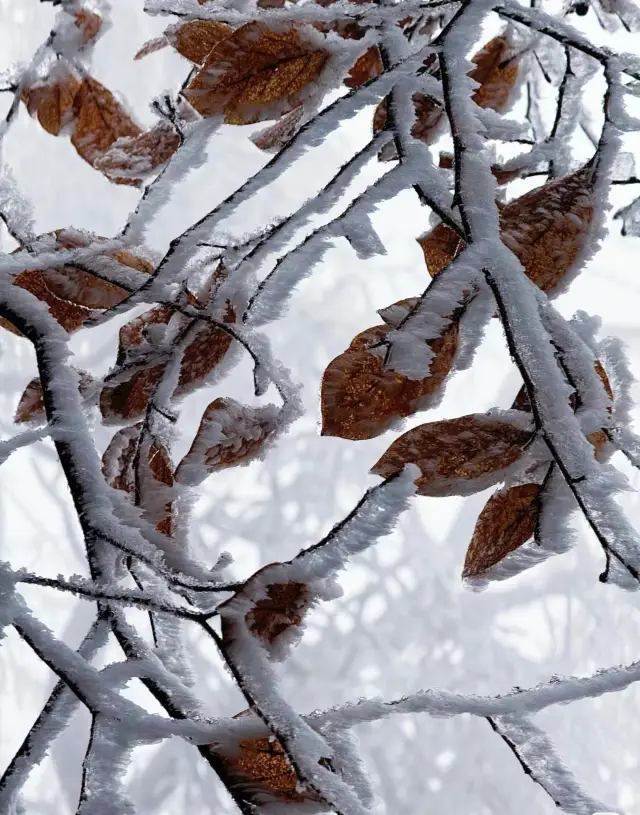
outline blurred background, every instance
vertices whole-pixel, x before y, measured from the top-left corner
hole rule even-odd
[[[496,693],[546,680],[552,675],[584,674],[640,656],[638,597],[598,583],[602,554],[577,517],[578,544],[572,551],[480,593],[469,592],[459,581],[465,550],[487,492],[468,498],[418,498],[393,535],[353,561],[341,579],[345,595],[313,611],[303,640],[279,670],[284,694],[302,713],[370,695],[389,698],[431,687],[469,693]],[[388,253],[364,262],[340,239],[296,292],[284,318],[266,328],[275,353],[302,386],[306,412],[263,462],[212,476],[202,486],[191,537],[193,552],[211,564],[224,549],[235,557],[229,575],[240,579],[266,563],[287,559],[325,534],[376,480],[367,471],[397,434],[397,428],[372,441],[353,442],[319,437],[319,387],[324,368],[359,331],[380,321],[374,310],[423,290],[429,278],[416,237],[429,228],[429,215],[409,191],[380,208],[373,220]],[[552,801],[524,775],[514,757],[485,721],[464,716],[440,720],[422,716],[397,716],[393,720],[357,728],[362,754],[381,799],[380,813],[446,813],[450,815],[542,815],[556,811]],[[35,210],[37,234],[72,225],[109,237],[119,231],[139,197],[134,189],[114,186],[78,157],[68,140],[47,135],[22,107],[3,145],[3,156]],[[50,576],[87,573],[79,528],[50,442],[16,452],[0,470],[0,558]],[[638,689],[549,710],[535,718],[550,734],[564,760],[594,796],[633,815],[640,815]],[[169,48],[136,63],[132,55],[173,20],[144,15],[142,0],[111,0],[111,29],[97,42],[90,73],[122,98],[143,124],[153,124],[150,101],[164,90],[175,91],[188,73],[188,63]],[[566,316],[580,309],[602,316],[602,335],[614,334],[625,341],[635,374],[640,373],[640,238],[621,237],[616,223],[600,252],[557,303]],[[224,813],[236,808],[195,749],[176,739],[136,751],[129,777],[140,815]],[[146,238],[151,249],[162,252],[171,240],[269,159],[247,138],[257,127],[222,128],[209,139],[205,164],[186,177],[153,222]],[[337,166],[368,139],[372,112],[369,108],[240,210],[227,227],[242,232],[291,211],[329,179]],[[28,731],[53,685],[53,676],[10,630],[0,646],[0,768],[4,768]],[[471,370],[454,376],[439,407],[410,419],[405,426],[509,404],[520,387],[494,320]],[[26,786],[25,801],[29,815],[64,815],[75,812],[90,716],[81,710]],[[51,29],[55,8],[35,0],[0,0],[0,71],[28,61]],[[246,707],[209,644],[186,629],[197,688],[211,715],[231,715]],[[16,431],[11,419],[22,391],[36,371],[30,344],[2,331],[0,335],[0,432],[5,439]],[[23,590],[35,613],[71,646],[79,643],[93,616],[92,605],[42,589]],[[186,449],[205,406],[219,395],[253,403],[250,366],[244,358],[222,382],[184,401],[180,421],[185,433],[175,452]],[[103,375],[114,362],[116,330],[130,315],[96,330],[80,332],[72,340],[77,365]],[[622,498],[631,519],[640,525],[639,495],[631,491]],[[101,453],[114,431],[94,423],[95,442]],[[133,683],[126,693],[156,711],[155,702]],[[371,166],[357,183],[363,186],[387,167]],[[618,455],[615,460],[636,489],[640,481]],[[632,199],[633,187],[614,192],[618,206]],[[620,33],[615,45],[632,50],[632,37]],[[16,246],[2,229],[1,251],[11,251]],[[105,663],[119,656],[115,648],[100,655]],[[11,100],[0,94],[1,116]]]

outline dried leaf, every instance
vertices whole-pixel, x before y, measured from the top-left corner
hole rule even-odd
[[[421,380],[412,380],[401,374],[384,369],[384,359],[366,350],[385,338],[390,329],[388,325],[375,326],[356,336],[347,350],[332,361],[324,372],[321,392],[322,434],[355,440],[372,438],[386,431],[394,420],[408,416],[415,412],[424,398],[432,394],[442,383],[451,369],[458,344],[458,321],[454,319],[446,327],[441,337],[427,343],[434,354],[430,370],[430,376]]]
[[[88,77],[83,80],[75,98],[76,119],[71,141],[79,155],[86,161],[93,166],[98,158],[108,151],[118,139],[139,136],[143,132],[111,92],[95,79]]]
[[[299,803],[318,800],[315,794],[302,788],[295,772],[291,766],[279,741],[274,735],[252,739],[244,739],[232,748],[227,747],[223,751],[218,747],[210,747],[211,752],[221,761],[226,772],[227,782],[231,789],[238,789],[246,799],[257,804],[264,803],[265,796],[292,803]],[[238,718],[255,715],[248,711],[243,711],[232,718]]]
[[[517,178],[520,174],[520,170],[506,170],[498,164],[492,164],[491,169],[492,173],[497,181],[498,185],[503,185]],[[454,157],[449,153],[440,152],[439,157],[439,166],[441,169],[452,170],[454,167]]]
[[[382,60],[378,46],[373,45],[363,54],[357,60],[350,70],[343,84],[352,89],[359,87],[366,82],[380,75],[383,70]]]
[[[261,453],[266,443],[276,431],[278,411],[274,406],[258,407],[244,406],[230,398],[218,398],[211,403],[205,411],[190,449],[181,462],[175,475],[179,482],[194,485],[200,483],[207,475],[231,467],[248,463]]]
[[[431,144],[439,137],[442,125],[445,121],[443,108],[432,98],[420,93],[416,93],[411,97],[414,105],[415,120],[410,132],[413,137],[422,141],[427,144]],[[388,108],[388,97],[385,97],[378,105],[374,113],[373,122],[373,131],[374,135],[383,130],[387,126]],[[396,158],[395,153],[387,153],[382,160],[392,160]]]
[[[163,533],[169,535],[173,534],[173,510],[172,503],[167,501],[163,491],[158,485],[170,488],[174,485],[173,466],[166,447],[157,439],[153,439],[148,447],[147,458],[147,467],[136,476],[143,424],[142,422],[123,428],[114,434],[102,457],[102,472],[108,484],[114,488],[126,492],[145,512],[145,516]]]
[[[280,31],[272,31],[260,22],[250,22],[238,28],[228,37],[217,44],[208,56],[202,68],[189,84],[183,93],[192,106],[203,116],[213,116],[223,114],[228,124],[245,124],[278,117],[298,106],[307,98],[309,86],[318,78],[329,56],[328,51],[318,48],[305,39],[303,27],[293,27]]]
[[[73,14],[75,25],[79,30],[83,44],[87,44],[94,40],[102,26],[102,18],[97,14],[85,8],[79,8],[72,12]]]
[[[274,124],[251,136],[253,143],[260,149],[269,152],[278,152],[293,136],[297,130],[303,114],[304,110],[303,106],[298,106],[281,118]]]
[[[457,255],[464,245],[464,243],[454,230],[440,222],[426,235],[417,240],[423,251],[428,272],[433,277],[437,276]]]
[[[132,496],[135,496],[135,485],[134,462],[138,449],[142,422],[122,429],[114,434],[102,457],[102,472],[107,483],[115,489],[123,491]]]
[[[508,40],[503,35],[490,40],[471,60],[477,66],[468,75],[481,85],[474,92],[472,98],[479,107],[490,108],[499,112],[503,111],[507,106],[518,77],[519,69],[519,63]]]
[[[593,214],[594,195],[592,169],[586,166],[568,176],[552,181],[508,203],[500,211],[501,239],[517,256],[528,277],[545,292],[553,290],[571,269],[586,243]],[[423,250],[430,275],[435,276],[455,257],[463,245],[453,230],[440,223],[435,229],[418,240]]]
[[[107,309],[119,303],[129,293],[121,287],[90,274],[91,261],[82,264],[84,268],[71,264],[40,270],[27,270],[15,276],[13,284],[30,292],[48,305],[51,314],[70,334],[78,329],[99,310]],[[65,249],[81,248],[107,239],[77,230],[63,229],[37,239],[54,237],[57,248]],[[117,250],[106,253],[105,257],[149,275],[154,268],[150,262],[125,250]],[[0,319],[0,325],[13,333],[20,335],[16,328],[5,319]]]
[[[107,152],[95,159],[94,167],[116,183],[138,182],[168,162],[181,144],[181,138],[174,128],[167,122],[161,121],[151,129],[134,137],[123,137],[114,142]]]
[[[471,541],[467,550],[462,574],[463,578],[476,577],[498,563],[533,537],[535,533],[539,510],[541,486],[536,484],[525,484],[496,492],[490,498],[478,518]]]
[[[115,370],[109,377],[115,382],[105,384],[100,396],[100,409],[104,420],[109,423],[135,420],[144,415],[149,401],[160,381],[166,366],[166,352],[157,353],[158,340],[148,336],[150,327],[168,324],[175,312],[171,308],[155,307],[124,326],[120,329],[119,346]],[[175,396],[183,396],[195,389],[220,363],[230,348],[233,338],[221,328],[206,322],[202,321],[197,328],[192,339],[183,353],[181,368]],[[226,322],[233,323],[236,316],[229,310],[226,316]],[[145,352],[141,362],[136,365],[136,355],[139,360],[141,352]]]
[[[69,69],[62,65],[45,81],[24,89],[21,95],[21,99],[25,104],[31,116],[37,116],[39,122],[45,131],[56,136],[73,121],[75,114],[74,103],[82,83]]]
[[[34,378],[29,383],[25,389],[21,397],[14,416],[14,422],[18,424],[25,423],[44,423],[46,418],[42,387],[40,378]],[[82,370],[78,370],[79,382],[79,391],[81,396],[86,398],[90,392],[94,383],[93,377],[87,372]]]
[[[229,599],[216,607],[220,615],[223,641],[231,646],[246,629],[259,641],[272,660],[282,659],[288,652],[289,647],[300,638],[304,616],[317,598],[303,582],[290,580],[287,567],[275,562],[260,569]]]
[[[231,35],[233,31],[232,27],[224,23],[211,20],[202,20],[195,19],[186,22],[168,31],[167,38],[170,44],[183,56],[192,62],[199,65],[205,62],[208,55],[219,42]]]
[[[420,495],[434,495],[469,494],[484,489],[500,480],[506,471],[520,456],[524,447],[532,436],[532,431],[503,420],[480,414],[471,414],[456,419],[428,423],[415,427],[396,439],[370,471],[385,478],[400,471],[408,463],[415,463],[423,474],[415,481]]]
[[[163,34],[162,36],[149,40],[143,44],[143,46],[138,50],[134,56],[134,60],[139,60],[149,55],[165,48],[169,45],[169,42],[166,35]]]

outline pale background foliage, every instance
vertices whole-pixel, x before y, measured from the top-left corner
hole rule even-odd
[[[603,666],[637,660],[640,624],[636,597],[597,582],[602,557],[580,525],[579,545],[571,553],[477,595],[462,588],[459,577],[465,549],[486,493],[467,499],[416,499],[394,535],[351,564],[342,578],[346,595],[311,614],[304,639],[280,670],[284,695],[302,712],[362,696],[394,697],[429,686],[464,692],[495,693],[545,680],[552,674],[590,673]],[[338,243],[296,293],[286,317],[267,328],[275,354],[304,386],[306,413],[263,462],[214,476],[204,483],[192,534],[194,550],[211,562],[225,548],[235,557],[234,577],[246,575],[265,563],[288,558],[326,532],[374,481],[366,473],[393,435],[356,443],[318,435],[319,382],[325,366],[357,332],[376,322],[375,309],[422,290],[428,277],[415,237],[427,228],[427,215],[409,191],[382,207],[375,221],[388,255],[361,262],[345,242]],[[541,815],[555,811],[552,801],[523,774],[515,759],[482,719],[402,716],[358,729],[363,754],[388,813],[445,812],[451,815]],[[35,204],[37,233],[69,225],[109,236],[119,229],[138,198],[135,190],[114,186],[78,158],[68,141],[50,137],[22,111],[5,144],[4,159],[13,167],[21,189]],[[80,531],[50,442],[17,452],[0,470],[0,558],[47,575],[85,573]],[[639,689],[549,709],[537,717],[567,763],[594,795],[640,815],[637,745],[640,739]],[[95,47],[93,76],[124,97],[141,121],[151,124],[150,99],[183,80],[187,64],[169,49],[137,64],[131,58],[142,42],[163,30],[167,20],[144,16],[141,0],[112,0],[113,27]],[[138,749],[131,772],[132,793],[142,815],[184,812],[195,815],[235,810],[212,771],[188,745],[174,738],[158,747]],[[603,317],[603,332],[626,340],[635,374],[640,374],[638,238],[620,238],[616,227],[600,253],[558,303],[564,315],[581,308]],[[223,128],[210,139],[207,162],[181,185],[154,222],[148,241],[159,250],[266,160],[245,136],[252,128]],[[11,630],[0,648],[0,765],[4,767],[21,742],[53,684],[53,677]],[[239,212],[234,224],[241,230],[297,207],[367,135],[372,111],[366,111]],[[27,785],[25,800],[29,814],[75,812],[90,717],[81,710]],[[432,419],[507,405],[519,387],[494,324],[471,371],[456,376]],[[28,59],[51,27],[53,8],[36,0],[0,0],[0,69]],[[220,666],[211,645],[193,635],[190,648],[199,691],[213,715],[233,714],[247,705]],[[18,396],[35,371],[29,343],[0,335],[0,431],[7,437]],[[71,645],[78,644],[90,621],[90,604],[45,590],[22,587],[35,613]],[[228,378],[184,402],[181,423],[193,431],[204,406],[219,394],[251,401],[249,366],[244,359]],[[113,361],[115,331],[129,315],[101,329],[82,332],[72,342],[81,366],[104,372]],[[632,522],[640,524],[639,498],[630,492],[624,499]],[[96,443],[102,451],[113,431],[95,426]],[[640,484],[624,462],[617,462],[637,488]],[[142,702],[145,693],[134,686],[130,695]],[[2,250],[14,248],[3,233]]]

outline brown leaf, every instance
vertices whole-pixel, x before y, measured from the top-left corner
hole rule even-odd
[[[525,484],[496,492],[490,498],[478,518],[471,541],[467,550],[462,574],[463,578],[476,577],[498,563],[533,537],[535,533],[539,510],[539,498],[542,487],[536,484]]]
[[[162,36],[148,41],[142,46],[133,59],[138,60],[171,44],[183,57],[198,65],[203,63],[208,55],[218,42],[230,35],[233,31],[232,27],[224,23],[211,20],[204,20],[194,19],[178,25],[169,27]]]
[[[470,77],[481,85],[473,93],[473,101],[482,108],[491,108],[499,112],[505,109],[509,101],[518,76],[519,64],[507,39],[499,35],[486,44],[472,59],[476,67],[469,73]],[[412,96],[416,120],[411,129],[411,135],[427,144],[431,144],[440,136],[442,127],[446,121],[445,113],[441,105],[431,97],[417,92]],[[373,120],[373,129],[374,135],[385,127],[388,113],[388,102],[386,97],[377,106]],[[384,160],[393,160],[395,155],[388,151],[380,157]],[[425,67],[433,69],[433,57],[425,60]]]
[[[229,398],[218,398],[209,404],[203,415],[201,422],[190,449],[178,467],[176,477],[179,482],[194,485],[200,483],[209,474],[251,461],[260,453],[277,428],[277,409],[270,405],[265,407],[253,407],[245,406]]]
[[[357,60],[350,70],[344,82],[345,86],[352,89],[359,87],[366,82],[380,75],[383,70],[382,60],[378,46],[373,45],[363,54]]]
[[[245,626],[251,634],[259,640],[271,658],[282,658],[285,652],[281,645],[290,645],[292,640],[300,633],[304,616],[315,600],[304,583],[288,580],[288,574],[283,564],[273,563],[260,569],[228,600],[219,605],[216,610],[220,613],[223,641],[230,646],[235,642],[241,630],[238,626]]]
[[[134,60],[139,60],[149,55],[165,48],[170,44],[167,37],[164,33],[162,36],[149,40],[143,44],[143,46],[138,50],[134,56]]]
[[[491,167],[491,171],[499,185],[503,185],[513,180],[519,176],[520,172],[519,170],[506,170],[499,165],[493,164]],[[449,153],[440,152],[439,157],[439,167],[442,169],[452,170],[454,167],[454,157]]]
[[[138,449],[140,434],[142,427],[142,422],[122,429],[114,434],[102,457],[102,472],[108,484],[115,489],[123,491],[132,496],[135,496],[135,485],[134,462]]]
[[[79,8],[72,12],[76,26],[79,30],[83,43],[87,44],[96,38],[102,26],[102,18],[97,14],[85,8]]]
[[[462,240],[452,228],[440,222],[427,234],[417,240],[423,251],[428,272],[433,277],[437,276],[457,255],[464,245]]]
[[[68,333],[74,332],[98,311],[114,306],[127,296],[128,292],[119,286],[95,276],[84,269],[91,269],[91,260],[83,264],[84,268],[71,264],[40,270],[27,270],[16,275],[13,284],[30,292],[48,305],[51,314]],[[84,247],[107,239],[77,230],[63,229],[38,238],[54,238],[58,249],[71,249]],[[124,250],[117,250],[104,254],[107,258],[146,274],[152,273],[153,267],[149,261]],[[6,319],[0,319],[0,325],[15,334],[21,335]]]
[[[458,320],[454,317],[444,330],[441,338],[427,342],[434,354],[430,370],[430,376],[421,380],[412,380],[401,374],[385,369],[383,359],[366,350],[385,338],[390,329],[388,325],[375,326],[357,335],[347,350],[333,360],[324,372],[321,392],[322,434],[355,440],[373,438],[386,431],[394,420],[408,416],[415,412],[424,398],[432,394],[442,383],[451,369],[458,344]]]
[[[203,67],[191,81],[183,93],[192,106],[203,116],[223,115],[227,124],[245,124],[276,118],[301,104],[308,96],[308,86],[318,78],[329,56],[328,51],[316,47],[304,39],[304,28],[294,27],[280,31],[272,31],[262,23],[252,21],[235,30],[230,36],[218,43],[207,57]]]
[[[202,20],[194,19],[186,22],[168,31],[167,38],[170,44],[183,56],[192,62],[199,65],[204,62],[209,54],[218,43],[232,34],[232,27],[224,23],[211,20]]]
[[[212,745],[209,749],[223,764],[231,789],[238,789],[246,799],[257,804],[264,803],[264,796],[290,802],[318,801],[317,796],[312,792],[302,788],[279,740],[272,735],[258,738],[241,740],[231,748],[221,749]],[[254,715],[249,710],[234,715],[233,719]]]
[[[520,456],[524,447],[532,436],[532,431],[521,428],[507,421],[480,414],[471,414],[456,419],[427,423],[411,429],[396,439],[370,471],[385,478],[400,471],[408,463],[415,463],[423,473],[416,481],[418,494],[433,495],[469,494],[484,489],[500,480],[506,471]]]
[[[148,343],[145,339],[145,332],[153,325],[167,324],[174,314],[173,310],[163,307],[155,307],[124,326],[120,331],[119,351],[116,360],[115,383],[105,385],[100,396],[100,409],[104,420],[111,423],[139,419],[145,412],[149,401],[161,379],[167,363],[164,356],[155,365],[153,355],[155,342]],[[206,322],[202,321],[195,330],[193,337],[184,352],[175,396],[182,396],[194,390],[220,363],[230,348],[233,338],[221,328]],[[129,361],[123,376],[122,369],[134,349],[145,343],[148,353],[140,365],[136,365],[134,360]],[[236,317],[230,309],[225,316],[225,322],[232,323]]]
[[[491,40],[473,57],[472,62],[477,66],[468,75],[481,85],[474,92],[472,98],[479,107],[492,109],[501,112],[506,108],[518,77],[519,63],[515,57],[510,42],[503,36],[498,36]]]
[[[148,345],[150,350],[155,343],[147,343],[146,332],[152,326],[167,325],[172,316],[172,310],[163,306],[156,306],[123,326],[119,333],[119,345],[116,360],[116,371],[124,369],[125,365],[130,364],[128,376],[115,384],[106,383],[100,395],[100,410],[105,422],[113,422],[135,420],[144,415],[149,401],[162,376],[166,362],[138,366],[128,362],[131,352],[143,344]]]
[[[251,140],[259,149],[270,152],[278,152],[294,135],[302,118],[304,110],[303,106],[298,106],[281,118],[274,124],[251,136]]]
[[[501,236],[503,243],[513,251],[524,268],[526,275],[545,292],[553,290],[571,269],[586,243],[593,214],[594,196],[591,167],[584,167],[574,173],[541,186],[506,204],[500,211]],[[430,275],[435,276],[457,255],[463,244],[453,230],[440,223],[435,229],[418,240],[423,250]]]
[[[72,122],[75,116],[74,103],[82,83],[70,70],[61,65],[46,81],[24,89],[21,95],[21,99],[25,104],[31,116],[37,116],[39,122],[45,131],[53,135],[58,136],[64,128]]]
[[[255,605],[247,614],[245,619],[247,626],[253,635],[268,644],[273,645],[277,638],[292,627],[296,628],[300,626],[306,609],[308,605],[309,595],[306,585],[298,582],[290,582],[282,584],[271,584],[266,587],[268,597],[256,601]]]
[[[443,108],[432,98],[420,93],[415,93],[412,97],[414,107],[415,121],[411,129],[411,135],[429,145],[440,136],[441,126],[445,121]],[[388,97],[385,97],[378,105],[374,113],[373,122],[373,131],[374,135],[383,130],[387,126],[388,110]],[[386,160],[392,160],[397,156],[389,153],[382,158]]]
[[[93,166],[98,158],[108,151],[118,139],[139,136],[142,132],[141,128],[136,124],[121,104],[106,87],[91,77],[85,77],[75,97],[75,105],[76,119],[71,141],[79,155],[86,161]],[[125,181],[117,183],[130,183]]]
[[[102,472],[108,484],[114,488],[126,492],[145,512],[145,516],[154,524],[158,530],[170,536],[173,532],[173,510],[171,502],[166,502],[158,485],[170,488],[174,485],[173,466],[166,447],[157,439],[153,439],[148,446],[147,467],[136,476],[143,426],[142,422],[123,428],[114,434],[102,457]]]
[[[46,421],[45,409],[43,395],[42,386],[40,378],[35,378],[29,382],[21,397],[14,416],[14,422],[18,424],[25,423],[42,423]],[[94,381],[93,377],[87,372],[82,370],[78,370],[79,382],[79,391],[82,397],[86,397],[89,393],[93,385]]]
[[[107,152],[95,159],[94,167],[116,183],[138,182],[168,162],[181,144],[181,138],[174,128],[167,122],[161,121],[151,129],[134,137],[123,137],[114,142]]]

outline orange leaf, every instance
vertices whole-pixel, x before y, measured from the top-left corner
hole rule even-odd
[[[535,533],[539,510],[541,486],[536,484],[525,484],[496,492],[490,498],[478,518],[471,541],[467,550],[462,574],[463,578],[476,577],[498,563],[533,537]]]
[[[151,129],[137,136],[120,138],[102,155],[97,157],[93,166],[115,183],[138,182],[168,162],[181,143],[181,138],[173,127],[167,122],[161,121]]]
[[[180,54],[192,62],[201,65],[215,46],[233,32],[232,27],[224,23],[211,20],[202,20],[194,19],[186,22],[167,32],[167,39]]]
[[[511,465],[519,459],[523,449],[532,436],[532,431],[515,425],[507,421],[480,414],[471,414],[456,419],[427,423],[411,429],[396,439],[370,471],[385,478],[401,471],[407,462],[417,464],[423,475],[417,479],[418,494],[433,495],[469,494],[484,489],[500,480]]]
[[[350,70],[343,84],[352,89],[356,88],[381,74],[383,70],[382,60],[378,46],[373,45],[363,54],[357,60]]]
[[[72,12],[76,26],[79,30],[82,42],[86,44],[92,41],[98,34],[102,26],[102,19],[99,15],[84,8],[79,8]]]
[[[301,104],[309,94],[309,85],[317,79],[329,56],[328,52],[313,45],[304,38],[305,28],[295,27],[280,31],[272,31],[260,22],[250,22],[235,30],[230,36],[218,43],[207,57],[202,68],[189,84],[183,93],[192,106],[203,116],[213,116],[223,114],[228,124],[245,124],[278,117]]]
[[[259,640],[271,658],[282,658],[286,652],[282,647],[288,645],[299,637],[304,616],[316,599],[305,584],[288,578],[287,566],[277,563],[272,563],[260,569],[228,600],[219,605],[217,610],[220,614],[223,640],[230,645],[236,640],[241,630],[237,627],[244,625],[253,636]]]
[[[298,803],[318,800],[315,793],[302,788],[295,772],[291,766],[279,740],[274,735],[242,740],[232,747],[226,745],[224,750],[212,746],[208,749],[220,760],[226,772],[226,781],[232,789],[236,789],[242,793],[243,797],[257,805],[265,803],[265,798]],[[234,719],[254,715],[249,711],[244,711],[233,716]],[[328,762],[324,760],[323,765],[328,767]]]
[[[545,292],[553,290],[571,269],[586,243],[593,214],[593,181],[591,168],[585,167],[567,176],[547,183],[506,204],[500,211],[501,238],[504,244],[511,249],[518,258],[529,278]],[[440,223],[435,229],[418,240],[423,250],[430,275],[435,276],[455,257],[463,245],[452,229]]]
[[[26,387],[21,397],[14,416],[14,422],[18,424],[25,423],[42,423],[46,421],[45,409],[43,395],[42,386],[40,378],[33,378]],[[86,371],[78,370],[79,380],[79,391],[82,397],[86,397],[89,393],[94,382],[93,377]]]
[[[274,124],[251,136],[251,140],[259,149],[270,152],[277,152],[292,138],[295,133],[302,118],[304,110],[303,106],[298,106],[281,118]]]
[[[230,398],[218,398],[211,403],[205,411],[196,435],[190,449],[178,467],[176,477],[179,482],[194,485],[200,483],[207,475],[231,467],[248,463],[261,453],[266,443],[273,435],[277,428],[277,409],[272,405],[256,408],[242,405]]]
[[[30,292],[48,305],[51,314],[70,334],[80,328],[96,311],[110,308],[120,302],[129,293],[119,286],[90,274],[91,261],[86,261],[82,268],[71,263],[58,267],[51,267],[44,270],[27,270],[16,275],[13,284]],[[55,238],[56,248],[65,249],[81,248],[107,239],[77,230],[58,230],[39,238]],[[149,274],[154,268],[150,262],[123,250],[107,252],[105,257],[143,273]],[[20,333],[6,320],[0,318],[0,325],[16,334]]]
[[[504,36],[498,36],[491,40],[473,57],[472,61],[476,66],[468,75],[481,85],[473,93],[473,101],[480,107],[493,109],[500,112],[506,108],[518,77],[519,69],[519,62],[514,56],[512,46]]]
[[[63,63],[50,75],[47,81],[24,89],[21,95],[21,99],[25,104],[31,116],[37,116],[39,122],[43,129],[52,135],[58,136],[64,128],[72,122],[75,116],[74,103],[82,83]]]
[[[75,99],[76,120],[71,142],[80,156],[93,166],[98,158],[108,151],[118,139],[139,136],[142,132],[141,128],[136,124],[121,104],[106,87],[91,77],[86,77],[82,82]],[[117,183],[131,183],[125,180]]]
[[[394,420],[408,416],[418,410],[421,402],[441,385],[451,369],[458,344],[458,321],[454,319],[447,325],[440,338],[427,342],[434,355],[431,363],[430,376],[421,380],[413,380],[401,374],[385,369],[383,359],[367,349],[383,340],[391,329],[388,325],[375,326],[357,335],[347,350],[333,360],[324,372],[321,391],[322,434],[355,440],[372,438],[385,432]]]

